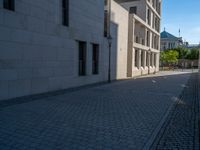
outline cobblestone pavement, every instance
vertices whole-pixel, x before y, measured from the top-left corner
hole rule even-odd
[[[182,93],[180,98],[177,103],[171,111],[170,115],[169,115],[164,124],[162,129],[160,131],[159,135],[155,141],[152,147],[152,149],[161,150],[168,150],[172,149],[181,150],[198,150],[200,149],[199,145],[199,141],[198,122],[198,102],[199,104],[198,95],[198,75],[194,74],[188,82],[187,86],[184,89]]]
[[[111,84],[107,84],[70,91],[59,95],[40,98],[36,100],[28,99],[9,102],[0,102],[0,150],[86,150],[132,150],[143,149],[153,138],[152,136],[158,128],[163,118],[173,105],[181,92],[190,76],[190,74],[183,74],[181,75],[176,75],[129,80],[114,82]]]

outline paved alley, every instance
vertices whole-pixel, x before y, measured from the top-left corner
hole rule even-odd
[[[179,74],[160,76],[155,76],[147,78],[141,78],[114,82],[110,84],[102,84],[98,86],[89,86],[84,88],[80,88],[76,90],[69,90],[59,95],[55,95],[40,97],[34,100],[30,98],[14,101],[0,102],[0,150],[21,150],[25,149],[32,150],[102,150],[133,150],[148,149],[156,138],[155,137],[160,130],[163,124],[167,118],[185,87],[187,87],[187,82],[191,76],[190,72],[185,74]]]

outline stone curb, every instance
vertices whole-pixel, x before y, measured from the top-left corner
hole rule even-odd
[[[161,130],[164,126],[165,128],[165,124],[168,119],[168,118],[172,112],[172,111],[178,103],[179,101],[180,100],[175,100],[177,101],[173,101],[175,102],[171,104],[163,117],[160,122],[156,129],[154,130],[150,138],[143,148],[143,150],[147,150],[151,149],[151,148],[158,136],[162,132]],[[183,89],[184,91],[184,88]]]
[[[178,97],[178,98],[175,99],[174,103],[171,104],[163,117],[160,122],[156,129],[154,130],[150,138],[143,148],[143,150],[148,150],[153,149],[154,143],[159,142],[157,141],[161,138],[164,131],[164,130],[161,129],[164,128],[165,128],[167,124],[166,124],[170,119],[170,117],[173,112],[173,111],[176,107],[176,106],[180,101],[182,99],[183,93],[186,87],[184,87],[180,93]],[[191,78],[193,74],[191,74],[191,77],[189,78]]]

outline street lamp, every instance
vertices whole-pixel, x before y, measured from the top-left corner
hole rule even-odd
[[[149,49],[148,52],[148,74],[150,74],[150,64],[151,58],[150,60],[151,49]]]
[[[109,35],[108,37],[107,37],[109,49],[109,60],[108,73],[108,81],[110,84],[111,80],[111,52],[112,42],[112,38],[110,34]]]

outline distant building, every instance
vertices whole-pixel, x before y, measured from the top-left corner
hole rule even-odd
[[[200,46],[200,44],[189,44],[187,48],[199,48]]]
[[[112,31],[111,32],[112,37],[117,40],[116,43],[117,53],[116,57],[117,63],[117,67],[116,76],[119,78],[131,77],[143,75],[150,73],[153,73],[159,71],[159,64],[160,42],[160,34],[161,4],[162,0],[111,0],[111,23],[112,21],[111,27]],[[116,30],[118,32],[112,32]]]
[[[171,34],[164,30],[161,34],[161,50],[171,49],[175,48],[179,46],[183,46],[185,45],[182,39],[182,37],[177,37]],[[187,43],[186,41],[185,43]]]

